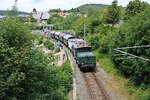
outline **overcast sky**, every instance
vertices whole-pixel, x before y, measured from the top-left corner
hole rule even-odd
[[[58,8],[65,9],[69,9],[77,7],[84,4],[91,3],[95,3],[108,4],[112,4],[110,3],[114,0],[18,0],[18,2],[17,6],[20,11],[22,11],[31,12],[33,8],[35,8],[39,11],[48,11],[50,9]],[[13,4],[14,6],[14,1],[16,0],[0,0],[0,10],[5,10],[10,9]],[[119,5],[126,6],[129,2],[131,0],[118,0]],[[149,3],[150,5],[150,0],[143,0],[141,1],[145,1]]]

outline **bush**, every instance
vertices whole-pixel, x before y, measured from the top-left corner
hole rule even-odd
[[[38,43],[36,44],[41,45],[43,43],[44,39],[44,37],[42,36],[38,36],[37,41],[38,39]]]
[[[93,50],[95,50],[99,48],[99,40],[101,39],[101,35],[96,34],[92,36],[90,34],[88,37],[88,41],[91,45]]]
[[[57,47],[55,52],[57,53],[60,52],[60,48]]]
[[[28,30],[28,26],[25,25],[18,20],[20,19],[16,19],[16,20],[13,18],[7,18],[3,19],[0,23],[0,34],[7,43],[9,46],[19,48],[27,46],[33,44],[31,43],[32,41],[32,35],[30,35],[30,31]]]
[[[52,43],[48,40],[47,39],[44,43],[44,45],[47,49],[52,50],[54,50],[54,44]]]

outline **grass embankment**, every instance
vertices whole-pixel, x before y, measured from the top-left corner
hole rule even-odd
[[[125,96],[128,100],[146,100],[146,96],[148,93],[148,89],[146,90],[142,89],[142,87],[136,87],[133,85],[129,83],[129,79],[126,78],[116,69],[114,64],[108,55],[100,54],[96,51],[94,52],[97,57],[97,61],[99,62],[101,66],[108,75],[113,79],[112,88],[115,89],[115,93],[116,92],[120,93],[119,92]]]

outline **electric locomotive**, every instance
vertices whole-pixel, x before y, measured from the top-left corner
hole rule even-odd
[[[93,55],[91,46],[88,45],[87,42],[81,39],[78,39],[71,35],[67,33],[56,32],[49,35],[51,35],[51,38],[53,38],[62,42],[64,45],[68,47],[73,55],[75,60],[76,60],[76,64],[77,64],[81,71],[91,71],[95,70],[96,66],[96,58],[94,54]]]
[[[75,60],[76,60],[76,62],[81,71],[91,71],[95,70],[96,66],[96,58],[94,54],[92,53],[91,46],[90,46],[86,43],[87,42],[81,39],[73,38],[75,39],[72,39],[68,40],[68,47],[70,48]]]

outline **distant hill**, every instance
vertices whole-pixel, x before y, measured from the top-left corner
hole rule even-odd
[[[0,10],[0,15],[7,15],[8,13],[8,11],[6,10]],[[28,14],[30,13],[19,11],[19,14]]]
[[[100,10],[100,9],[108,7],[110,5],[98,4],[87,4],[80,6],[74,9],[78,9],[83,12],[86,12],[90,9],[96,10]]]

